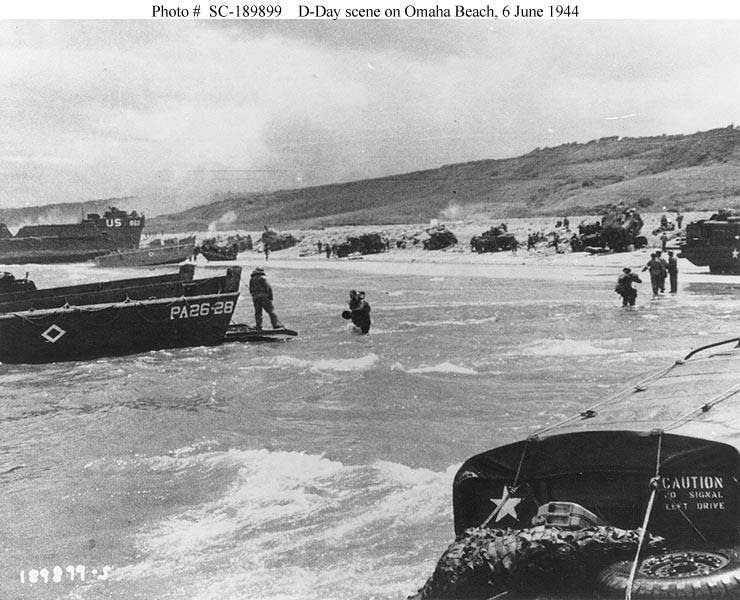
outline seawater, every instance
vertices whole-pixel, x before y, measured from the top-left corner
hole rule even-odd
[[[435,276],[276,267],[266,264],[280,319],[301,334],[288,342],[188,348],[82,362],[41,365],[0,365],[0,598],[261,600],[399,600],[416,591],[431,573],[440,554],[453,539],[451,482],[464,459],[566,417],[681,356],[691,348],[736,335],[736,289],[721,283],[683,285],[678,295],[653,301],[641,294],[636,310],[622,310],[612,287],[616,274],[604,270],[593,277],[540,279],[487,278],[486,273]],[[31,266],[31,275],[40,287],[140,275],[142,271],[104,271],[85,265]],[[374,325],[369,336],[357,335],[340,316],[350,288],[366,290]],[[253,322],[251,304],[244,284],[234,321]],[[30,569],[49,569],[49,582],[28,583]],[[85,581],[70,581],[69,567],[85,567]],[[55,565],[64,571],[60,582],[52,581]],[[108,580],[97,580],[105,566],[112,568]],[[221,271],[198,268],[197,278]]]

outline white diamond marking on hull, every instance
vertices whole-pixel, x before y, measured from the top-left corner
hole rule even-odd
[[[53,324],[45,331],[40,335],[50,342],[55,343],[67,332],[55,324]]]

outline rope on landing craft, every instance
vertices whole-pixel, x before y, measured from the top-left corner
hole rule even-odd
[[[639,537],[635,557],[631,567],[625,593],[625,600],[631,600],[632,589],[638,565],[643,543],[646,533],[655,497],[659,486],[660,460],[662,441],[662,431],[658,437],[655,474],[650,483],[651,491],[642,526],[639,532]]]
[[[682,365],[693,356],[708,349],[735,342],[740,342],[740,337],[735,337],[697,348],[672,364],[648,376],[639,382],[592,406],[575,415],[566,418],[549,426],[544,427],[533,432],[532,436],[536,436],[553,430],[579,419],[592,418],[596,413],[596,409],[611,403],[619,402],[637,392],[644,391],[648,385],[661,378],[677,366]],[[681,422],[695,412],[705,412],[714,405],[728,397],[723,395],[731,391],[731,396],[739,390],[731,389],[724,393],[720,399],[713,399],[703,405],[698,409],[680,418]],[[679,420],[669,424],[669,427],[675,426]]]
[[[558,428],[575,420],[589,418],[595,415],[598,408],[611,403],[615,403],[628,397],[637,392],[644,391],[649,384],[661,378],[678,365],[683,363],[681,361],[677,361],[672,364],[648,376],[629,388],[625,389],[610,397],[593,405],[577,414],[571,416],[551,425],[539,429],[534,432],[531,437],[545,433]]]
[[[666,430],[676,427],[681,424],[692,420],[702,414],[707,412],[716,405],[740,392],[740,383],[738,383],[719,394],[700,406],[679,417],[664,427],[665,431]]]

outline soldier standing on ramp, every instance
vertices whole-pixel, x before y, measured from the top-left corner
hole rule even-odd
[[[249,290],[253,301],[255,313],[255,323],[257,331],[262,329],[263,309],[269,316],[273,329],[279,329],[283,327],[274,311],[273,304],[273,293],[271,287],[265,278],[265,273],[263,267],[258,267],[251,273],[249,285]]]

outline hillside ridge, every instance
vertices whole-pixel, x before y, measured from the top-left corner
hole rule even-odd
[[[477,216],[494,218],[598,213],[611,204],[621,202],[646,210],[676,209],[687,210],[710,210],[719,206],[740,207],[740,128],[731,126],[685,135],[679,134],[631,138],[605,137],[583,143],[573,142],[553,147],[537,148],[519,157],[480,160],[370,179],[264,193],[224,194],[208,205],[195,207],[175,214],[158,216],[150,221],[151,226],[162,231],[198,231],[208,227],[255,230],[266,226],[287,228],[314,228],[351,225],[371,225],[426,222],[434,218],[452,219]]]
[[[740,127],[730,126],[693,133],[638,137],[609,136],[584,142],[571,142],[552,147],[536,148],[521,156],[447,164],[439,167],[349,182],[267,192],[214,194],[212,201],[180,212],[148,217],[146,231],[168,232],[224,230],[260,230],[264,226],[287,229],[319,229],[323,227],[420,223],[435,219],[453,220],[474,217],[487,219],[574,214],[598,214],[608,206],[620,202],[647,211],[676,210],[713,210],[720,207],[740,209]],[[87,212],[102,212],[111,205],[152,215],[140,198],[129,196],[74,203],[58,203],[35,207],[0,209],[0,221],[13,228],[24,224],[78,222]]]

